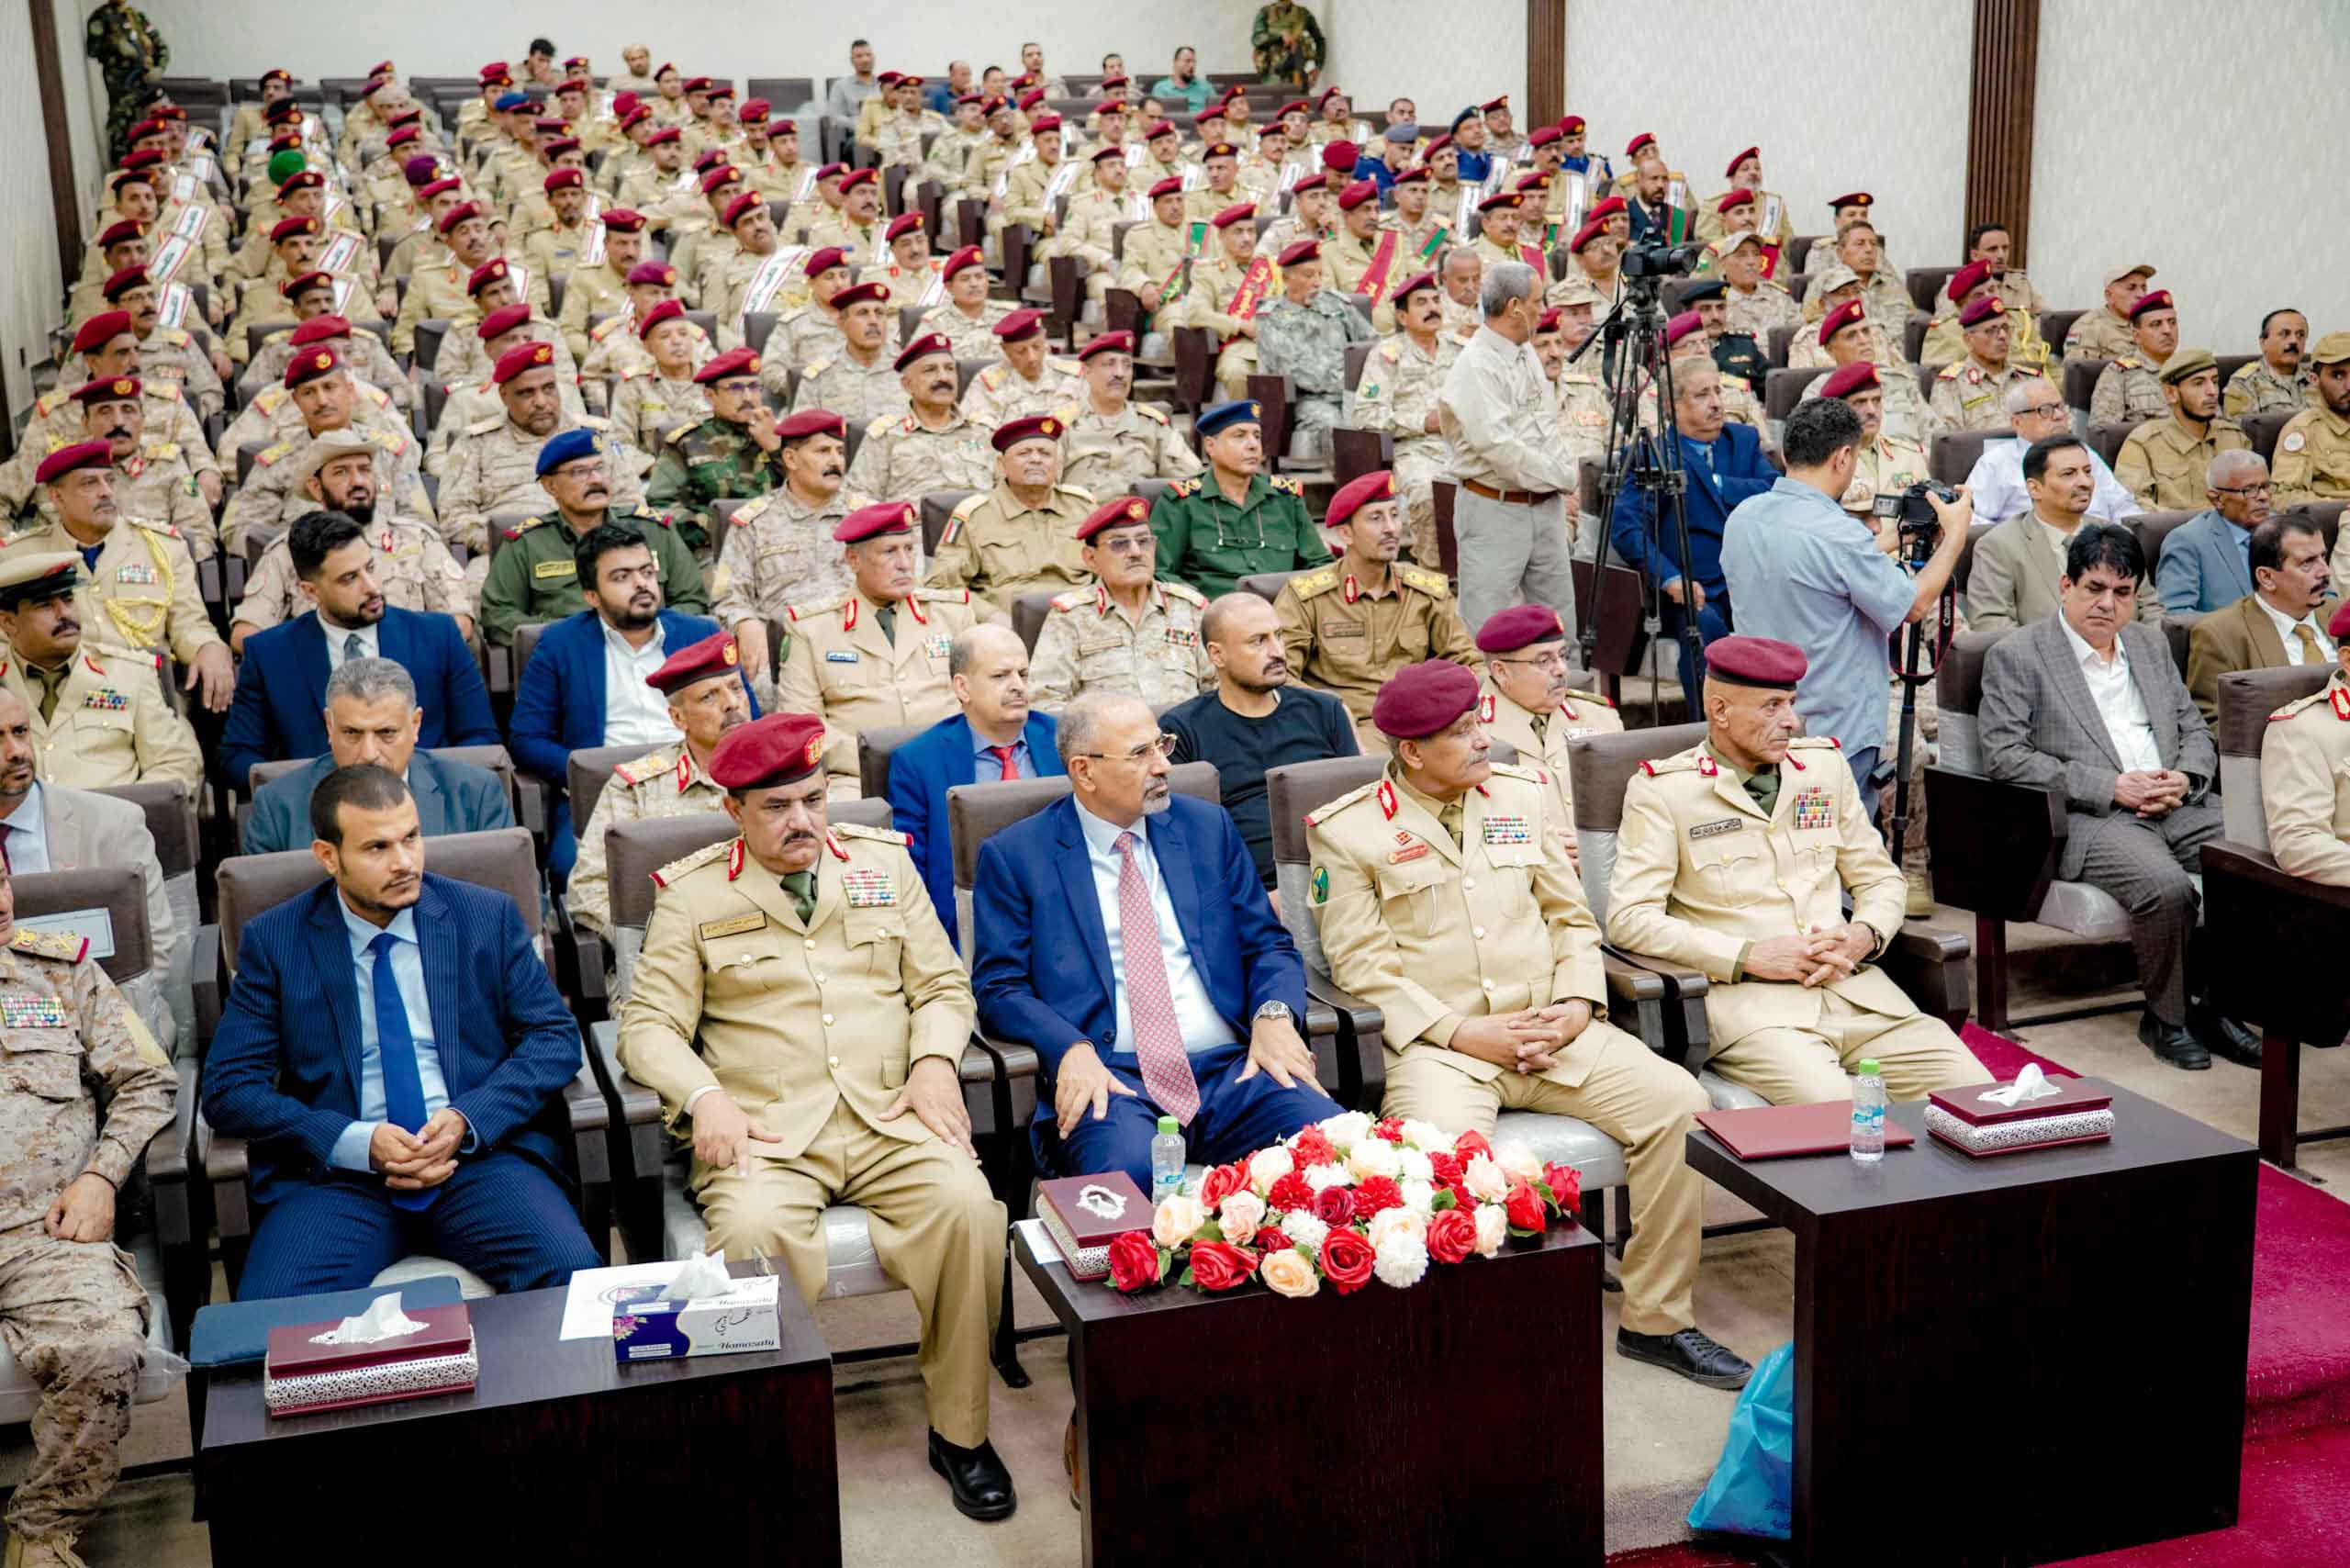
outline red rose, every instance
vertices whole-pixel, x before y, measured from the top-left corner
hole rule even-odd
[[[1160,1263],[1158,1248],[1148,1231],[1136,1230],[1123,1233],[1113,1238],[1107,1251],[1111,1280],[1115,1288],[1124,1293],[1132,1293],[1160,1282]]]
[[[1485,1137],[1473,1130],[1463,1132],[1456,1140],[1453,1151],[1464,1164],[1478,1155],[1493,1157],[1493,1147]]]
[[[1297,1135],[1292,1144],[1292,1157],[1300,1169],[1318,1164],[1336,1163],[1335,1150],[1326,1135],[1319,1126],[1309,1125]]]
[[[1277,1251],[1292,1249],[1294,1245],[1293,1240],[1277,1226],[1267,1226],[1259,1227],[1249,1245],[1260,1257]]]
[[[1318,1259],[1323,1274],[1341,1294],[1352,1294],[1371,1280],[1375,1263],[1375,1252],[1368,1239],[1350,1228],[1334,1227],[1323,1241]]]
[[[1401,1118],[1389,1117],[1382,1120],[1375,1124],[1372,1129],[1374,1135],[1390,1142],[1400,1143],[1404,1139]]]
[[[1211,1168],[1203,1177],[1198,1198],[1203,1208],[1213,1215],[1224,1197],[1249,1187],[1249,1177],[1245,1162],[1235,1162]]]
[[[1540,1232],[1546,1226],[1546,1214],[1541,1201],[1529,1183],[1521,1182],[1512,1185],[1505,1203],[1505,1215],[1512,1229]]]
[[[1294,1170],[1277,1180],[1270,1187],[1267,1199],[1268,1208],[1274,1210],[1312,1210],[1315,1201],[1315,1195],[1309,1182],[1300,1171]]]
[[[1217,1292],[1230,1290],[1246,1282],[1254,1271],[1256,1260],[1225,1241],[1194,1242],[1190,1250],[1190,1264],[1194,1282],[1205,1291]]]
[[[1576,1168],[1555,1162],[1545,1165],[1543,1175],[1545,1183],[1550,1189],[1553,1202],[1562,1213],[1571,1213],[1578,1207],[1580,1197],[1580,1175]]]
[[[1342,1186],[1331,1186],[1322,1190],[1314,1199],[1313,1213],[1326,1225],[1333,1227],[1344,1226],[1354,1217],[1356,1205],[1353,1192]]]
[[[1354,1215],[1357,1222],[1367,1225],[1379,1213],[1385,1209],[1402,1206],[1403,1200],[1399,1186],[1393,1179],[1382,1176],[1373,1176],[1364,1180],[1353,1192]]]
[[[1461,1262],[1475,1250],[1477,1228],[1472,1210],[1466,1207],[1455,1207],[1438,1213],[1431,1221],[1427,1237],[1427,1249],[1431,1258],[1438,1262],[1449,1264]]]
[[[1463,1183],[1457,1182],[1446,1189],[1452,1194],[1456,1207],[1467,1210],[1474,1210],[1477,1201]]]
[[[1463,1179],[1466,1160],[1451,1151],[1440,1150],[1426,1151],[1431,1169],[1433,1185],[1449,1187],[1460,1183]]]

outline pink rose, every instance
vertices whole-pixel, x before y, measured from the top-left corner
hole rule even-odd
[[[1246,1282],[1254,1271],[1255,1259],[1226,1242],[1204,1241],[1194,1243],[1189,1251],[1190,1264],[1194,1282],[1203,1290],[1216,1292],[1230,1290]]]
[[[1111,1282],[1122,1293],[1132,1293],[1160,1282],[1160,1260],[1158,1249],[1148,1233],[1137,1230],[1123,1233],[1113,1239],[1108,1250]]]
[[[1546,1226],[1546,1214],[1540,1199],[1529,1183],[1519,1182],[1511,1186],[1505,1203],[1505,1211],[1512,1229],[1539,1232]]]
[[[1370,1281],[1376,1264],[1376,1254],[1371,1243],[1356,1231],[1343,1227],[1332,1229],[1324,1240],[1318,1258],[1323,1274],[1341,1294],[1352,1294]]]
[[[1355,1199],[1351,1190],[1341,1186],[1325,1187],[1314,1199],[1313,1211],[1324,1223],[1335,1228],[1346,1226],[1355,1215]]]
[[[1218,1210],[1219,1224],[1226,1239],[1241,1245],[1246,1244],[1266,1215],[1266,1206],[1254,1192],[1245,1188],[1225,1195]]]
[[[1436,1261],[1448,1264],[1462,1262],[1476,1248],[1477,1229],[1473,1214],[1464,1207],[1456,1207],[1438,1214],[1429,1224],[1426,1239],[1428,1252]]]
[[[1550,1190],[1552,1201],[1561,1212],[1571,1214],[1577,1208],[1580,1199],[1580,1175],[1576,1168],[1552,1161],[1544,1167],[1543,1181]]]

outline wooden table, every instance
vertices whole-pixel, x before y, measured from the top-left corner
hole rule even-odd
[[[1225,1296],[1170,1287],[1127,1297],[1103,1282],[1077,1282],[1060,1261],[1038,1262],[1023,1227],[1014,1245],[1021,1264],[1068,1330],[1081,1462],[1084,1562],[1118,1568],[1313,1558],[1334,1562],[1599,1564],[1603,1559],[1600,1243],[1582,1227],[1554,1226],[1541,1241],[1508,1245],[1498,1257],[1431,1267],[1421,1283],[1400,1291],[1373,1281],[1353,1295],[1287,1300],[1254,1284]],[[1295,1549],[1267,1556],[1263,1531],[1288,1520]]]
[[[471,1393],[274,1419],[265,1417],[259,1364],[216,1374],[195,1472],[216,1563],[614,1561],[626,1551],[665,1562],[690,1551],[699,1528],[726,1559],[838,1567],[842,1555],[830,1353],[788,1275],[778,1294],[782,1350],[619,1366],[608,1339],[558,1339],[565,1291],[553,1288],[470,1302],[481,1370]]]
[[[2252,1147],[2118,1087],[2110,1141],[1974,1159],[1925,1135],[1922,1102],[1893,1106],[1890,1119],[1919,1137],[1870,1170],[1841,1154],[1744,1163],[1703,1130],[1687,1136],[1689,1164],[1796,1235],[1794,1551],[1804,1563],[2031,1563],[2117,1549],[2235,1524],[2244,1407],[2257,1159]]]

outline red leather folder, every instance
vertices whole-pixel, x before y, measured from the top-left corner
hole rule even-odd
[[[1803,1104],[1707,1111],[1693,1119],[1725,1144],[1742,1161],[1849,1151],[1851,1139],[1852,1102],[1843,1100]],[[1913,1144],[1915,1136],[1887,1120],[1885,1131],[1886,1148],[1891,1148]]]

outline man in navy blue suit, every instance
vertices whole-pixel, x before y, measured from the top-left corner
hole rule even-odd
[[[676,745],[683,736],[669,716],[666,696],[646,681],[672,655],[718,632],[716,622],[663,608],[658,563],[641,527],[607,521],[590,530],[577,543],[573,554],[588,609],[547,626],[520,675],[510,725],[512,752],[520,768],[554,782],[565,779],[570,751],[612,745]],[[566,801],[557,806],[551,826],[549,868],[556,877],[566,877],[577,855]]]
[[[1227,1162],[1340,1111],[1315,1085],[1314,1059],[1298,1029],[1305,1002],[1303,963],[1266,896],[1247,845],[1222,808],[1171,793],[1165,745],[1153,711],[1137,698],[1083,695],[1061,714],[1057,742],[1073,794],[990,838],[980,850],[974,888],[973,983],[983,1028],[991,1035],[1033,1046],[1043,1057],[1055,1114],[1034,1124],[1038,1165],[1056,1175],[1125,1170],[1147,1191],[1150,1143],[1162,1114],[1182,1125],[1191,1160]]]
[[[1661,510],[1650,491],[1628,485],[1617,497],[1610,529],[1614,549],[1626,562],[1660,583],[1663,595],[1662,634],[1677,641],[1686,617],[1694,613],[1703,642],[1709,643],[1734,630],[1732,608],[1719,560],[1727,517],[1742,500],[1769,491],[1780,476],[1762,452],[1759,431],[1724,417],[1718,370],[1704,357],[1682,357],[1672,364],[1680,462],[1687,476],[1684,507],[1692,560],[1683,563],[1669,511]],[[1692,713],[1702,704],[1703,660],[1681,647],[1680,677]]]
[[[373,553],[360,524],[344,513],[320,510],[298,519],[288,534],[289,554],[312,612],[248,637],[221,745],[220,764],[228,779],[241,787],[255,762],[317,756],[330,750],[324,721],[326,684],[349,657],[386,657],[407,668],[417,689],[420,722],[416,743],[427,748],[499,744],[500,739],[475,659],[451,615],[388,608],[373,571]]]
[[[425,873],[425,843],[408,788],[386,768],[363,764],[331,773],[310,796],[313,851],[331,879],[256,917],[242,933],[238,971],[201,1077],[204,1111],[216,1130],[251,1140],[252,1193],[261,1214],[238,1293],[243,1300],[359,1288],[403,1255],[425,1251],[460,1263],[503,1291],[549,1287],[601,1260],[576,1219],[564,1150],[568,1121],[558,1096],[582,1059],[577,1029],[510,900],[500,893]]]
[[[1027,700],[1029,653],[1018,635],[1002,625],[984,623],[962,631],[949,648],[951,686],[961,710],[898,748],[892,756],[886,790],[895,829],[909,835],[909,846],[951,943],[959,940],[946,791],[953,786],[1061,775],[1064,771],[1056,749],[1056,720],[1030,709]]]

